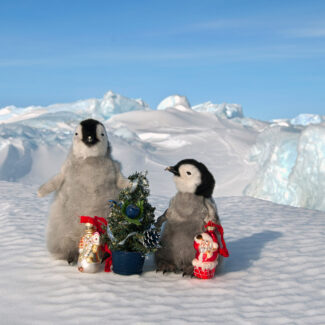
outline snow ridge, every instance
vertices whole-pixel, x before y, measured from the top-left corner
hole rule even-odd
[[[22,108],[11,106],[0,109],[0,180],[17,181],[29,184],[39,184],[57,173],[69,149],[73,132],[77,124],[82,120],[90,117],[98,119],[105,124],[112,144],[114,157],[122,162],[126,175],[138,170],[148,170],[153,191],[162,190],[161,194],[167,195],[176,191],[172,182],[163,171],[166,166],[174,164],[185,158],[194,158],[206,164],[215,176],[216,182],[215,195],[220,196],[247,195],[283,204],[325,210],[325,116],[302,114],[292,120],[276,120],[269,122],[260,121],[245,117],[241,106],[237,104],[215,104],[208,102],[191,107],[189,101],[185,96],[177,95],[169,96],[160,103],[157,110],[152,110],[142,99],[130,99],[110,91],[100,99],[83,100],[68,104],[55,104],[47,107],[33,106]],[[160,182],[164,182],[163,189]]]

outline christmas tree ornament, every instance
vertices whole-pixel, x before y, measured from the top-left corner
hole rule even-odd
[[[84,234],[80,240],[79,245],[78,271],[88,273],[94,273],[99,271],[100,265],[100,254],[101,250],[100,245],[100,235],[95,226],[96,221],[92,218],[87,216],[80,216],[80,223],[85,223],[85,230]]]
[[[149,230],[144,231],[143,242],[146,248],[152,249],[159,248],[159,244],[160,236],[158,232],[154,229],[151,229]]]
[[[140,208],[135,205],[131,204],[129,204],[126,208],[126,214],[130,219],[134,219],[138,217],[140,213]]]
[[[121,208],[121,212],[127,222],[130,223],[140,226],[143,218],[144,202],[143,200],[139,200],[134,204],[130,204],[128,200],[127,200],[123,202],[125,203],[120,203]],[[134,192],[127,190],[128,193],[132,196]]]
[[[219,254],[227,258],[229,255],[223,236],[223,230],[222,226],[212,222],[213,221],[209,221],[205,226],[206,232],[202,233],[194,237],[194,248],[196,251],[195,259],[193,259],[192,263],[194,267],[193,273],[197,278],[204,279],[209,279],[214,277],[216,267],[218,263],[218,258]],[[216,234],[216,230],[218,231],[221,237],[222,247],[219,244],[218,238]]]

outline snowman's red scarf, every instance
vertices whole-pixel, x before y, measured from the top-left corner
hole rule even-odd
[[[103,226],[107,226],[107,222],[105,218],[95,216],[94,218],[87,216],[81,216],[80,218],[80,222],[83,223],[90,223],[94,225],[99,233],[101,235],[105,233]],[[112,254],[106,242],[105,246],[101,246],[101,248],[105,255],[109,255],[105,259],[105,272],[109,272],[111,271],[112,261]]]

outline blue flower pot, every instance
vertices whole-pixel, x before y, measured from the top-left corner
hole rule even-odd
[[[115,273],[122,275],[126,275],[141,274],[142,272],[144,262],[145,258],[142,254],[138,252],[116,251],[112,251],[112,261],[114,274]]]

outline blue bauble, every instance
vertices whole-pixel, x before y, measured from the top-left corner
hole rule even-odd
[[[126,214],[128,218],[133,219],[137,218],[138,217],[140,212],[140,208],[132,204],[131,204],[127,206],[126,210]]]

